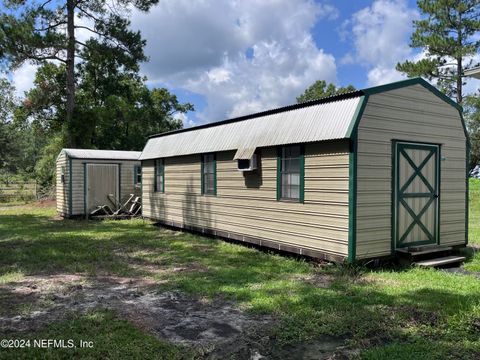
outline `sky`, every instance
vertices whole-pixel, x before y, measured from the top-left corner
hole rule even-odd
[[[140,30],[147,43],[145,51],[151,60],[141,66],[142,73],[148,77],[148,87],[165,87],[177,95],[180,101],[193,103],[196,111],[180,116],[186,127],[225,119],[294,103],[297,96],[317,80],[325,80],[340,86],[353,85],[360,88],[401,80],[404,76],[395,70],[395,65],[408,59],[414,60],[422,57],[421,50],[409,48],[410,36],[413,30],[412,21],[420,17],[415,0],[160,0],[159,4],[146,13],[132,12],[132,28]],[[31,87],[35,68],[27,63],[12,75],[19,95]],[[468,89],[474,91],[479,83],[469,83]]]

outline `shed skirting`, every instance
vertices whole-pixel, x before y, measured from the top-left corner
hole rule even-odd
[[[223,239],[252,244],[260,247],[272,249],[283,252],[287,252],[309,257],[333,262],[340,263],[345,262],[346,258],[345,256],[331,254],[323,251],[310,249],[298,246],[288,245],[277,242],[256,237],[247,236],[237,233],[190,225],[186,225],[180,222],[172,221],[167,221],[146,217],[142,217],[151,220],[158,224],[183,230],[190,231],[195,233],[209,235]]]

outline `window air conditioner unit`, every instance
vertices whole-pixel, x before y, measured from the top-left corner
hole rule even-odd
[[[250,159],[238,159],[237,162],[237,167],[238,171],[246,172],[247,171],[252,171],[257,169],[257,156],[258,155],[254,154],[253,155]]]

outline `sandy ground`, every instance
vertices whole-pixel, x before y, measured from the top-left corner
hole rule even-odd
[[[256,316],[240,309],[233,303],[228,301],[194,298],[178,292],[157,292],[153,281],[135,278],[114,277],[110,276],[90,278],[80,275],[58,275],[28,276],[19,281],[0,285],[0,301],[4,305],[0,311],[0,331],[6,335],[34,331],[52,322],[61,320],[74,313],[81,314],[96,309],[110,309],[156,337],[176,343],[194,347],[200,357],[220,359],[225,358],[255,359],[278,358],[319,359],[344,358],[343,339],[325,337],[319,341],[276,349],[271,338],[271,330],[275,325],[275,320],[269,316]],[[309,279],[297,279],[312,282],[319,286],[328,286],[331,279]]]

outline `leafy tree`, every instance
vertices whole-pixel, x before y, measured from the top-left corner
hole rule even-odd
[[[428,78],[429,80],[436,79],[441,89],[450,97],[456,97],[457,103],[462,103],[464,95],[463,90],[463,74],[465,69],[472,66],[471,56],[476,54],[480,47],[480,40],[477,35],[480,30],[480,0],[416,0],[423,18],[413,22],[415,30],[411,38],[411,47],[422,48],[425,52],[426,57],[418,61],[408,61],[397,64],[396,68],[410,77],[421,76]]]
[[[351,84],[346,87],[337,87],[331,83],[327,84],[325,80],[318,80],[307,88],[304,93],[296,98],[297,103],[301,103],[322,98],[340,94],[355,91],[355,89]]]
[[[138,75],[139,65],[134,62],[127,64],[117,57],[108,52],[90,50],[103,45],[94,38],[88,42],[89,48],[80,52],[84,61],[77,65],[77,88],[75,140],[79,147],[86,148],[133,150],[141,150],[144,146],[147,137],[152,134],[180,128],[183,124],[175,118],[176,114],[194,110],[190,103],[180,103],[175,95],[170,93],[167,89],[149,89],[145,83],[146,79]],[[56,156],[65,143],[62,136],[62,120],[65,115],[65,94],[62,90],[66,80],[64,64],[44,63],[37,71],[34,82],[34,87],[26,93],[26,99],[16,109],[14,123],[24,136],[22,145],[24,158],[21,167],[27,172],[34,173],[40,185],[45,186],[52,183]]]
[[[102,50],[123,61],[135,63],[146,60],[143,50],[145,43],[139,32],[129,30],[129,10],[134,7],[142,11],[148,11],[159,0],[113,0],[109,1],[97,0],[40,0],[23,1],[17,0],[8,0],[3,3],[3,10],[0,14],[0,57],[6,65],[13,69],[28,61],[43,65],[48,61],[55,61],[63,64],[65,72],[65,86],[61,89],[65,90],[65,129],[68,146],[74,147],[76,143],[74,134],[76,121],[74,117],[75,101],[75,58],[79,56],[79,50],[89,47],[88,43],[81,42],[77,35],[79,29],[90,32],[94,36],[98,38],[102,45]]]
[[[470,157],[470,169],[474,167],[480,163],[480,93],[475,96],[473,95],[465,97],[464,107],[465,113],[465,119],[467,123],[467,127],[469,131],[469,135],[471,144]]]
[[[14,153],[17,149],[15,142],[15,137],[12,137],[12,115],[17,105],[17,100],[14,95],[14,88],[6,79],[0,79],[0,153],[0,170],[12,170],[15,164],[10,155]]]

